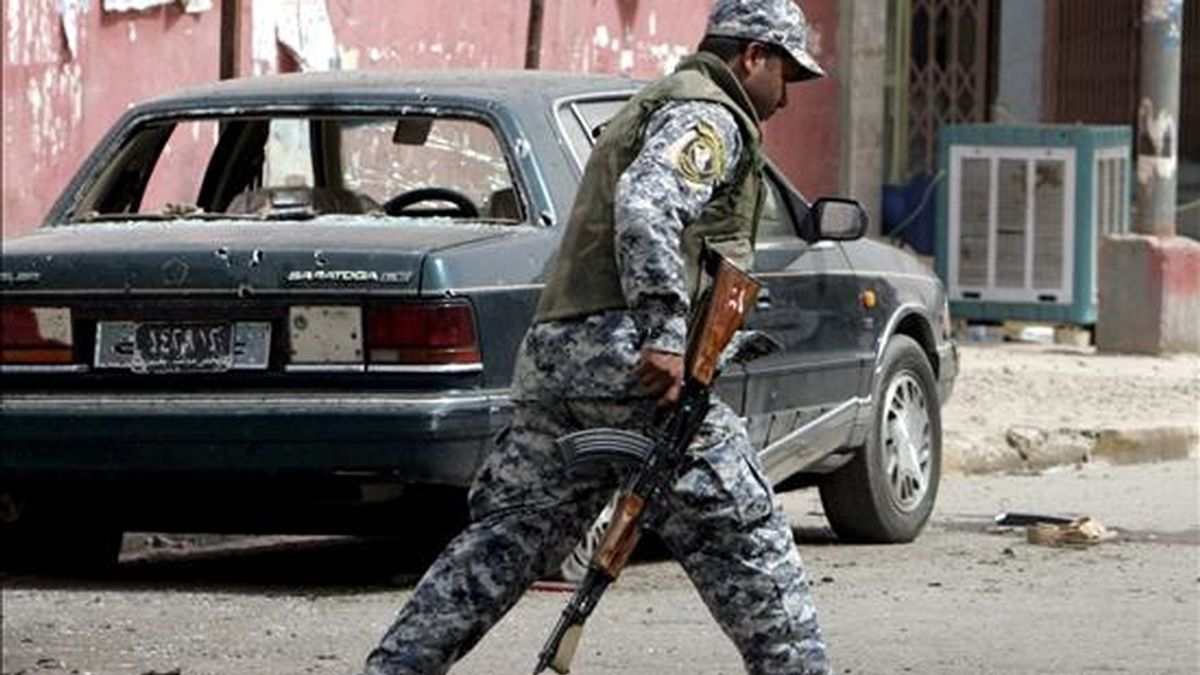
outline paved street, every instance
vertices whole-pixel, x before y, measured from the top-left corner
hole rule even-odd
[[[820,527],[819,502],[811,491],[785,495],[784,502],[797,521],[833,656],[842,673],[1195,673],[1200,665],[1200,515],[1195,459],[1158,464],[1056,470],[1041,476],[947,477],[932,526],[915,545],[889,547],[836,545]],[[257,548],[252,540],[231,553],[172,553],[125,565],[119,580],[91,583],[29,578],[9,580],[3,594],[3,673],[35,673],[61,666],[63,672],[144,673],[351,673],[408,591],[379,584],[369,550],[357,542]],[[675,565],[651,561],[638,564],[609,592],[589,627],[574,670],[581,675],[645,673],[741,673],[739,660]],[[467,675],[526,672],[567,595],[544,590],[531,593],[455,672]],[[989,519],[1004,510],[1093,516],[1120,530],[1121,538],[1083,551],[1028,545],[1020,531],[994,531]]]

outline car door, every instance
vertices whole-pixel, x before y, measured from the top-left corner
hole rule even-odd
[[[755,273],[765,284],[748,327],[766,332],[783,346],[781,352],[747,363],[747,380],[744,409],[753,442],[762,450],[765,468],[774,480],[782,479],[812,464],[848,439],[857,409],[859,385],[866,365],[858,346],[863,320],[857,280],[839,241],[806,242],[799,234],[797,219],[808,206],[776,172],[768,170],[768,190],[755,247]]]

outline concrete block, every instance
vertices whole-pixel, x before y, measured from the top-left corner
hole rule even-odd
[[[1096,458],[1104,459],[1116,464],[1126,464],[1187,458],[1194,455],[1200,447],[1200,427],[1161,427],[1142,429],[1107,429],[1100,432],[1093,453]]]
[[[1090,345],[1092,340],[1092,333],[1087,329],[1074,326],[1057,326],[1054,330],[1054,342],[1057,344],[1078,347],[1086,347]]]
[[[943,441],[943,472],[948,473],[982,474],[1001,472],[1024,473],[1036,472],[1057,466],[1079,465],[1099,461],[1115,464],[1130,464],[1163,461],[1193,457],[1200,453],[1200,425],[1133,428],[1073,428],[1046,429],[1030,426],[1013,426],[1006,429],[1002,443],[994,439],[949,431]]]
[[[1004,340],[1012,342],[1039,343],[1045,344],[1054,342],[1054,327],[1043,323],[1016,321],[1006,321],[1002,323],[1003,328]]]
[[[1096,327],[1096,344],[1099,351],[1150,354],[1174,352],[1200,352],[1200,243],[1185,237],[1130,236],[1103,237],[1100,248],[1098,276],[1099,312]]]

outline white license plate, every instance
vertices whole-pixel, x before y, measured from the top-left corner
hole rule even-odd
[[[133,370],[143,372],[197,372],[230,370],[232,364],[232,326],[227,323],[212,324],[190,323],[142,323],[135,330]]]
[[[96,367],[123,369],[139,373],[188,373],[221,372],[233,369],[266,369],[268,362],[270,339],[270,324],[266,322],[146,322],[98,322],[95,361]]]

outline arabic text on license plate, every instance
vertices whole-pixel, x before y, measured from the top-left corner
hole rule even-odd
[[[168,324],[152,323],[139,325],[136,331],[134,361],[136,370],[167,372],[208,371],[228,370],[232,364],[232,330],[230,324]]]

